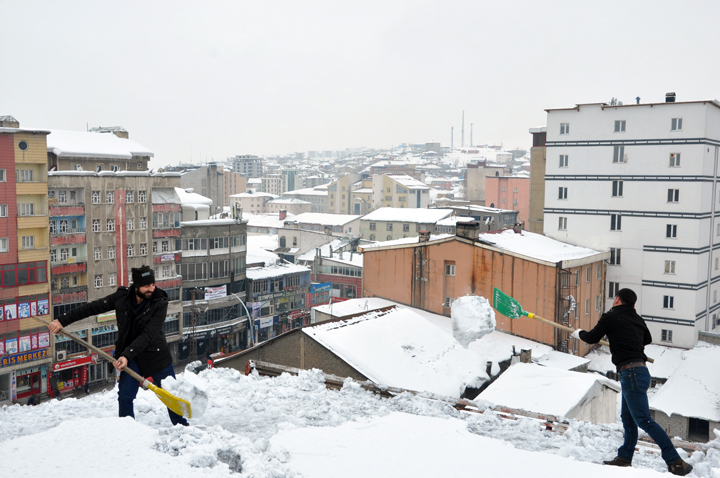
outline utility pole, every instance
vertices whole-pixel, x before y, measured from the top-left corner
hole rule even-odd
[[[462,116],[462,120],[461,137],[461,147],[464,147],[464,111],[463,109]]]
[[[196,330],[198,319],[199,311],[196,305],[195,300],[196,292],[194,289],[192,292],[192,303],[191,326],[191,335],[189,355],[189,359],[193,361],[197,360],[197,345]]]
[[[454,148],[454,127],[451,127],[451,152]]]
[[[473,143],[473,123],[471,123],[470,126],[471,126],[470,133],[470,147],[472,148],[474,146]]]

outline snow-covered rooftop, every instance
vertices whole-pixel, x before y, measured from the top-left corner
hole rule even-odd
[[[591,249],[564,243],[539,234],[524,231],[517,233],[511,229],[497,233],[483,233],[479,235],[479,240],[491,243],[496,247],[521,255],[548,262],[555,263],[565,261],[588,258],[596,255],[607,254]]]
[[[317,224],[325,226],[342,226],[362,217],[358,215],[337,214],[321,213],[313,213],[309,212],[296,215],[293,220],[301,224]]]
[[[270,246],[274,250],[277,246],[277,235],[271,236],[255,236],[249,235],[248,238],[246,257],[246,264],[257,264],[262,263],[266,266],[270,266],[278,263],[280,260],[279,256],[269,250]],[[266,242],[262,243],[256,239],[263,238]],[[275,239],[273,248],[272,238]]]
[[[180,199],[183,206],[211,206],[213,203],[212,199],[206,197],[199,194],[193,192],[189,192],[183,188],[175,188],[175,190]]]
[[[135,156],[153,157],[152,151],[136,142],[129,139],[120,138],[114,134],[107,133],[74,131],[52,130],[47,139],[48,151],[60,157],[94,158],[130,160]]]
[[[246,278],[253,280],[260,280],[292,274],[307,272],[311,272],[307,267],[298,265],[281,263],[274,265],[262,267],[250,268],[246,269]]]
[[[403,186],[409,189],[416,190],[426,190],[430,188],[424,183],[408,175],[394,175],[392,174],[387,177],[389,177],[396,181]]]
[[[267,204],[278,204],[299,205],[310,205],[313,203],[295,198],[285,198],[281,197],[279,198],[270,200]]]
[[[284,196],[328,196],[328,191],[326,187],[324,189],[320,189],[320,186],[313,188],[309,188],[301,189],[290,191],[283,193]]]
[[[584,404],[585,398],[599,396],[603,385],[619,392],[620,388],[619,383],[598,374],[575,372],[552,367],[546,367],[536,364],[517,363],[509,368],[485,390],[480,394],[479,398],[504,406],[533,412],[551,414],[564,417],[574,417]]]
[[[389,307],[398,307],[397,303],[385,299],[373,297],[366,298],[352,299],[340,302],[313,307],[320,312],[331,315],[339,318],[373,311]]]
[[[720,377],[714,365],[720,362],[720,346],[699,341],[694,348],[683,352],[681,360],[677,368],[660,390],[650,401],[651,409],[659,410],[670,416],[674,414],[689,417],[698,418],[715,422],[720,422],[720,408],[717,403],[720,396]]]
[[[453,211],[449,209],[406,208],[396,208],[384,207],[371,212],[361,218],[364,221],[387,221],[411,223],[421,223],[434,224],[438,221],[443,219],[451,215]]]
[[[243,213],[243,218],[247,220],[249,227],[270,228],[280,228],[284,227],[284,222],[294,220],[296,216],[290,213],[287,213],[286,218],[282,220],[279,219],[279,213],[251,214],[247,213]]]
[[[399,246],[419,243],[419,237],[408,237],[394,240],[377,242],[369,244],[364,244],[360,246],[361,250],[363,251],[376,248],[383,247]],[[442,234],[434,235],[434,234],[430,236],[428,243],[444,240],[455,237],[453,234]]]
[[[238,199],[247,198],[270,198],[274,199],[280,197],[271,193],[248,191],[250,192],[245,192],[231,195],[228,197],[233,198],[240,198]]]
[[[344,321],[318,324],[312,327],[303,328],[304,333],[315,339],[374,382],[390,386],[434,393],[440,395],[459,398],[467,386],[479,387],[488,378],[484,370],[484,365],[474,353],[464,348],[451,337],[443,335],[437,328],[409,309],[400,307],[385,312],[373,312]]]

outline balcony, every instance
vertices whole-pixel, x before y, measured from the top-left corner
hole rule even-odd
[[[17,221],[18,229],[40,228],[44,228],[48,227],[49,223],[47,214],[34,214],[32,215],[18,215]]]
[[[16,194],[21,195],[47,195],[47,182],[16,182]]]
[[[51,260],[51,275],[84,272],[87,272],[87,258],[79,257],[69,257],[65,259],[61,259]]]
[[[18,262],[48,261],[49,250],[48,247],[39,246],[34,248],[18,249]]]
[[[51,217],[76,216],[80,217],[85,215],[85,207],[81,203],[77,205],[67,204],[49,204],[50,214]]]

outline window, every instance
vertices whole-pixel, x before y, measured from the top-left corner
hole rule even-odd
[[[623,181],[621,180],[615,180],[613,181],[612,182],[612,197],[622,197],[623,195]]]
[[[0,182],[5,182],[7,181],[6,176],[6,169],[0,169]]]
[[[615,147],[614,145],[613,159],[613,163],[622,163],[626,162],[626,160],[624,152],[624,146],[620,145],[616,145]]]
[[[117,172],[119,169],[118,165],[111,165],[111,171],[113,172]]]
[[[670,156],[669,166],[672,167],[678,167],[680,166],[681,154],[679,153],[671,153]]]
[[[610,298],[614,298],[617,294],[620,289],[620,284],[617,282],[609,282],[608,293],[608,297]]]
[[[30,203],[25,203],[21,204],[21,215],[24,216],[30,216],[34,215],[34,204]]]
[[[614,132],[625,132],[626,122],[625,120],[618,120],[614,122]]]
[[[147,229],[147,218],[145,217],[141,217],[139,220],[139,229],[142,230],[143,230]]]
[[[370,226],[370,230],[376,230],[376,223],[372,223],[371,221]]]
[[[115,246],[108,246],[108,259],[115,259]]]
[[[22,249],[34,249],[34,236],[22,236]]]
[[[131,219],[127,219],[126,223],[126,227],[128,231],[130,231],[134,230],[134,219],[130,218]]]
[[[0,238],[0,252],[8,252],[8,242],[9,238]]]
[[[561,123],[560,126],[560,135],[569,134],[569,123]]]
[[[60,258],[63,262],[67,261],[69,254],[69,249],[67,248],[61,248],[60,251]]]
[[[115,221],[112,219],[108,219],[106,225],[106,229],[108,232],[112,232],[115,231]]]
[[[18,179],[19,182],[32,182],[33,180],[33,171],[31,170],[26,170],[22,169],[24,170],[19,170],[17,171]]]
[[[455,299],[450,297],[445,297],[444,304],[442,305],[446,308],[451,308],[452,304],[453,303]]]
[[[667,198],[667,202],[670,203],[675,203],[679,202],[679,189],[668,189]]]
[[[60,220],[60,228],[59,226],[60,233],[67,233],[68,231],[68,221],[66,220]]]
[[[91,198],[92,205],[93,204],[100,204],[100,191],[92,191]]]
[[[666,309],[673,309],[674,307],[674,296],[669,296],[665,295],[664,297],[663,295],[663,308]]]
[[[63,204],[67,203],[67,192],[64,190],[60,190],[58,194],[58,199],[59,203]]]
[[[678,131],[682,130],[682,118],[672,118],[671,121],[671,131]]]
[[[7,204],[1,204],[0,207],[0,217],[8,217],[8,208]]]
[[[391,223],[387,223],[386,226],[386,230],[388,231],[392,231],[393,229],[393,224]]]
[[[95,275],[95,287],[97,288],[102,287],[103,283],[103,279],[102,275]]]
[[[163,252],[168,252],[169,250],[169,242],[166,240],[165,240],[161,242],[162,253]]]
[[[667,274],[675,274],[675,261],[670,261],[666,260],[665,262],[665,266],[664,273]]]
[[[597,264],[596,269],[596,279],[601,280],[602,280],[602,268],[601,264]]]
[[[170,267],[169,265],[166,265],[162,266],[162,277],[167,278],[165,277],[170,277]]]
[[[611,230],[621,231],[621,215],[619,214],[611,214]]]
[[[96,172],[101,172],[102,170],[102,165],[100,164],[98,165],[96,165]]]
[[[669,224],[667,225],[666,226],[666,238],[676,238],[677,236],[677,225],[673,225]]]
[[[115,286],[117,282],[117,274],[115,273],[109,273],[108,281],[108,285],[111,286]]]
[[[134,192],[132,191],[126,191],[126,203],[133,203],[134,201]]]
[[[100,247],[95,247],[94,250],[94,260],[101,260],[102,258],[102,248]]]
[[[72,167],[73,170],[78,171],[82,171],[83,169],[81,164],[73,164]]]
[[[600,311],[602,306],[602,297],[601,295],[597,295],[596,298],[595,310],[598,311]]]
[[[518,193],[518,189],[516,186],[513,190],[514,193]]]
[[[585,315],[589,315],[590,311],[590,301],[591,300],[587,299],[585,301]]]
[[[610,265],[620,265],[621,263],[621,249],[617,248],[610,248],[610,254],[611,254],[609,262]]]
[[[14,287],[28,284],[43,283],[47,282],[47,264],[44,260],[39,262],[33,262],[17,264],[11,264],[2,266],[2,287]]]
[[[113,204],[114,202],[114,191],[106,191],[106,203],[109,204]]]
[[[56,225],[57,223],[53,220],[52,219],[49,223],[49,234],[52,235],[56,234],[56,230],[57,226]]]
[[[146,256],[147,254],[147,243],[141,243],[140,248],[140,255],[142,256]]]
[[[661,334],[661,341],[666,342],[672,342],[672,330],[662,329]]]
[[[446,264],[445,267],[445,275],[450,276],[455,276],[455,265],[453,264]]]
[[[588,265],[588,267],[586,267],[586,283],[589,283],[591,280],[591,269]]]
[[[93,232],[101,232],[100,221],[99,219],[93,219],[92,222],[92,228]]]
[[[386,238],[387,242],[388,241],[392,240],[392,236],[391,235],[387,235]]]
[[[128,257],[132,257],[136,254],[134,254],[135,248],[133,244],[131,244],[127,246],[127,255]]]
[[[559,187],[558,192],[558,199],[567,199],[567,187]]]
[[[374,241],[375,241],[376,238],[374,234],[371,234],[369,238],[369,240]]]
[[[559,223],[558,230],[563,230],[561,231],[567,230],[567,217],[559,217]]]
[[[138,191],[138,202],[141,203],[146,203],[147,201],[147,194],[145,190],[140,190],[142,191]]]
[[[720,258],[715,258],[715,270],[718,270],[720,267]]]
[[[513,200],[513,205],[517,205],[518,204],[518,200],[516,199]]]
[[[57,251],[54,249],[53,248],[50,252],[50,261],[52,262],[56,262],[57,260]]]
[[[501,191],[504,192],[506,192],[506,187],[502,187]]]

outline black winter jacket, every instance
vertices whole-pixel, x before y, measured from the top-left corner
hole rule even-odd
[[[136,296],[134,285],[129,288],[122,286],[113,294],[81,306],[62,314],[58,319],[64,327],[74,322],[91,316],[109,312],[115,309],[118,329],[118,337],[115,347],[114,358],[124,356],[129,361],[136,359],[143,376],[148,377],[162,370],[172,363],[172,357],[163,330],[163,325],[166,319],[168,304],[168,296],[164,291],[156,287],[150,300],[146,302],[136,315],[133,313],[132,306]],[[128,337],[136,338],[121,350]]]
[[[644,346],[652,342],[651,334],[641,316],[638,315],[633,306],[622,304],[614,307],[609,311],[603,314],[595,327],[590,331],[581,331],[579,335],[582,340],[588,343],[597,343],[605,336],[607,336],[612,356],[612,361],[618,368],[625,364],[637,361],[646,361],[647,357],[644,353]]]

